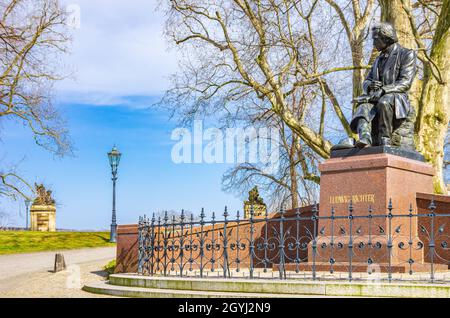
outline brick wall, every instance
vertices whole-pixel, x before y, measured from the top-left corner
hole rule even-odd
[[[203,229],[205,245],[203,258],[199,249],[201,233],[200,226],[191,227],[185,226],[182,233],[180,227],[173,231],[169,226],[165,230],[166,243],[163,235],[164,227],[156,238],[160,249],[153,254],[154,271],[163,271],[163,264],[168,264],[167,270],[172,269],[171,259],[174,259],[173,266],[174,270],[180,271],[180,263],[183,270],[196,269],[202,264],[208,269],[214,268],[223,268],[224,254],[223,243],[224,224],[220,223],[215,225],[205,225]],[[253,238],[255,247],[255,256],[253,260],[255,267],[270,267],[279,262],[278,240],[280,229],[280,221],[270,221],[280,216],[277,212],[269,215],[268,222],[265,222],[264,217],[255,217]],[[314,233],[313,222],[309,219],[312,215],[312,206],[299,208],[301,218],[308,218],[298,222],[294,220],[283,222],[283,228],[284,234],[287,238],[285,242],[286,262],[294,262],[297,258],[307,262],[307,245],[311,239],[311,233]],[[226,227],[227,235],[228,268],[248,267],[250,262],[249,252],[250,240],[250,224],[248,220],[243,220],[238,223],[234,222],[229,222]],[[137,224],[132,225],[119,225],[117,235],[117,260],[116,273],[137,272],[138,262],[138,244],[137,240],[138,232]],[[296,248],[295,242],[297,237],[305,245],[303,249]],[[286,218],[295,217],[295,210],[288,210],[285,214]],[[269,246],[265,253],[263,248],[266,235]],[[168,247],[174,246],[174,249],[169,249],[164,255],[163,248],[164,244]],[[179,248],[182,236],[184,249],[182,255]],[[269,263],[264,264],[263,259],[268,259]],[[212,249],[214,240],[216,248]],[[240,249],[237,248],[239,242]]]

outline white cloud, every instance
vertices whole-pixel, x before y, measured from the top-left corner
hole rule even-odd
[[[95,106],[126,106],[134,109],[139,108],[146,109],[159,101],[160,96],[146,95],[115,95],[114,92],[96,92],[92,91],[82,92],[64,90],[60,90],[57,94],[57,101],[64,104],[77,104]]]
[[[96,104],[107,104],[116,101],[118,97],[126,95],[159,95],[168,87],[168,76],[175,71],[177,64],[177,56],[175,52],[167,50],[167,44],[162,34],[163,30],[164,18],[162,12],[155,11],[157,0],[62,0],[63,5],[78,5],[81,13],[80,28],[73,30],[73,37],[72,54],[68,56],[65,63],[75,72],[75,79],[67,79],[57,85],[60,94],[69,96],[78,94],[85,95],[78,100],[92,102]]]

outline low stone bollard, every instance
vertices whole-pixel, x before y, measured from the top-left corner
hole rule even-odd
[[[66,266],[63,254],[59,253],[57,254],[55,254],[54,272],[55,273],[66,269]]]

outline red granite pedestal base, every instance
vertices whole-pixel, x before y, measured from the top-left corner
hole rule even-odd
[[[308,263],[285,265],[290,269],[311,270],[314,258],[315,270],[348,271],[351,263],[352,271],[367,271],[368,266],[377,266],[382,271],[386,271],[390,268],[392,272],[427,271],[431,268],[425,263],[424,244],[419,238],[418,218],[409,216],[411,211],[414,216],[417,212],[416,193],[433,193],[432,179],[434,171],[431,165],[419,161],[385,153],[335,158],[327,160],[319,166],[321,173],[320,196],[320,208],[318,224],[319,234],[315,243],[310,241],[308,248]],[[435,268],[446,270],[449,266],[442,265]]]

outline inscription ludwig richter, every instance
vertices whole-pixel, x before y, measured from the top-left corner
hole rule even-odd
[[[330,196],[329,201],[330,204],[338,204],[349,203],[351,199],[352,203],[375,203],[375,194],[356,194],[352,195],[346,195]]]

